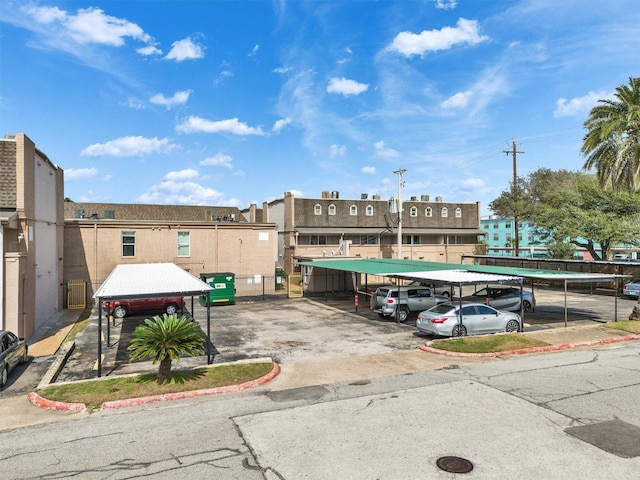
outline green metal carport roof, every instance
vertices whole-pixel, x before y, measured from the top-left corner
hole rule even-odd
[[[461,285],[497,283],[522,283],[522,278],[564,282],[565,300],[565,326],[567,323],[568,312],[567,301],[567,284],[572,283],[587,283],[608,282],[631,277],[630,275],[604,274],[518,268],[495,266],[452,264],[436,262],[427,262],[419,260],[380,258],[327,259],[323,257],[312,260],[308,258],[297,263],[303,266],[317,267],[366,274],[411,279],[439,281],[444,283]],[[615,302],[615,318],[617,321],[617,292]]]

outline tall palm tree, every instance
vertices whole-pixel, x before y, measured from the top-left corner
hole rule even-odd
[[[625,190],[632,192],[640,187],[640,78],[629,78],[629,85],[623,85],[616,88],[614,95],[615,99],[599,100],[599,105],[592,108],[584,125],[587,131],[584,137],[581,152],[587,157],[583,168],[590,169],[595,168],[599,182],[602,187],[611,187],[615,190]]]
[[[165,313],[162,317],[156,316],[152,319],[145,319],[144,324],[139,326],[135,329],[129,349],[131,360],[153,357],[153,364],[160,362],[157,379],[159,383],[165,381],[170,377],[172,360],[179,360],[181,355],[193,356],[202,354],[204,350],[203,345],[204,335],[198,324],[191,318],[184,316],[178,318],[176,314],[169,315]]]

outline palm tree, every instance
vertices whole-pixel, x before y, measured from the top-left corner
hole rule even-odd
[[[131,343],[128,348],[130,352],[130,358],[134,360],[152,357],[154,364],[160,362],[157,379],[159,383],[165,381],[170,377],[172,360],[179,360],[181,355],[195,356],[204,353],[203,342],[204,336],[198,324],[191,318],[184,316],[178,318],[176,314],[169,315],[165,313],[162,317],[158,315],[150,319],[145,319],[145,324],[139,326],[135,329]]]
[[[615,99],[599,100],[599,105],[592,108],[587,119],[584,124],[587,132],[583,139],[582,154],[586,156],[585,169],[596,168],[598,181],[603,188],[609,186],[616,190],[626,190],[633,193],[640,185],[640,78],[629,78],[629,85],[623,85],[616,88],[614,95]]]

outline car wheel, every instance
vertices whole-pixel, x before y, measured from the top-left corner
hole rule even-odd
[[[176,314],[177,310],[177,305],[173,303],[166,305],[165,310],[165,312],[169,315],[171,315]]]
[[[407,320],[407,319],[409,315],[409,310],[405,307],[398,307],[396,311],[396,322],[401,323]]]
[[[455,337],[460,337],[465,336],[467,335],[467,331],[464,325],[455,325],[452,330],[452,336]]]
[[[127,309],[125,307],[121,306],[118,306],[114,309],[113,314],[116,318],[123,318],[125,317],[127,313]]]
[[[532,307],[531,303],[528,300],[524,300],[523,303],[523,308],[525,312],[530,312],[532,311]]]
[[[518,332],[519,330],[519,322],[515,320],[509,320],[506,325],[505,330],[505,331],[509,333],[514,332]]]
[[[386,318],[386,315],[382,314],[383,313],[378,313],[378,316],[381,318]]]
[[[450,297],[450,292],[448,291],[444,291],[443,293],[442,291],[442,296],[447,298],[448,300]]]
[[[8,378],[8,367],[9,366],[5,365],[0,373],[0,388],[4,388],[7,382]]]

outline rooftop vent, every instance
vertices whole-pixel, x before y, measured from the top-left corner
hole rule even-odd
[[[421,201],[426,202],[430,201],[429,200],[429,195],[421,195]]]
[[[361,195],[361,199],[364,200],[366,200],[368,198],[368,194],[366,193],[362,193]]]

